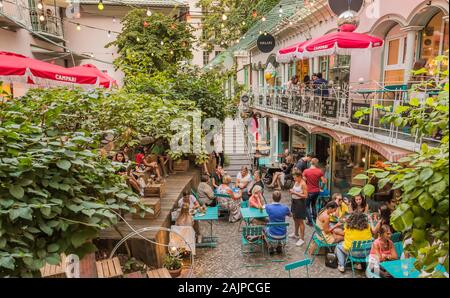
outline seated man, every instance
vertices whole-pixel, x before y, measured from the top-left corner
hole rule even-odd
[[[201,177],[201,181],[198,186],[197,190],[199,198],[205,205],[213,207],[216,206],[216,199],[214,195],[213,189],[211,187],[208,182],[210,178],[206,175],[202,175]]]
[[[273,187],[277,187],[274,189],[278,190],[281,190],[282,186],[284,186],[286,176],[291,175],[292,169],[294,166],[294,164],[292,156],[288,156],[286,159],[286,164],[282,164],[282,170],[279,172],[274,173],[272,180],[272,183],[267,186],[271,188]]]
[[[196,209],[201,206],[200,205],[195,197],[189,192],[191,191],[183,191],[182,197],[183,198],[179,199],[178,204],[179,208],[182,208],[183,204],[189,204],[189,209],[192,210]]]
[[[285,205],[280,203],[281,199],[281,191],[275,191],[272,196],[273,203],[266,205],[265,208],[269,218],[269,223],[284,223],[286,220],[286,216],[292,216],[289,208]],[[277,240],[281,240],[286,238],[287,231],[286,227],[266,227],[265,232],[266,236],[272,239]],[[277,252],[281,252],[282,247],[278,246],[277,248]]]

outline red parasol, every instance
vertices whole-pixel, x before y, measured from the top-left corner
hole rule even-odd
[[[303,58],[307,58],[337,54],[342,55],[350,55],[353,51],[364,50],[380,47],[383,45],[383,40],[373,36],[365,34],[346,31],[342,31],[342,27],[340,32],[333,32],[318,38],[313,39],[299,47],[298,51]]]
[[[277,59],[276,57],[277,62],[288,62],[295,58],[296,58],[301,55],[298,55],[298,49],[302,47],[308,41],[302,41],[304,42],[297,43],[288,47],[280,49],[277,53]]]
[[[0,79],[11,82],[18,81],[29,83],[32,82],[39,85],[63,85],[67,84],[71,85],[75,84],[96,86],[98,81],[98,77],[91,74],[81,74],[73,70],[24,56],[19,54],[8,52],[0,52]]]
[[[105,73],[98,69],[95,65],[89,64],[85,64],[83,65],[74,67],[70,68],[70,69],[75,71],[81,74],[92,75],[99,77],[99,85],[106,88],[111,88],[112,86],[116,86],[117,84],[116,80],[115,80]]]

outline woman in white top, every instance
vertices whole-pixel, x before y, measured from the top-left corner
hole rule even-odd
[[[304,221],[307,217],[306,210],[306,199],[308,195],[306,183],[303,178],[302,173],[296,172],[294,176],[295,183],[292,189],[289,190],[292,199],[291,210],[293,216],[294,222],[294,233],[290,234],[289,237],[299,239],[295,245],[300,246],[304,244],[304,236],[305,228]]]
[[[246,193],[247,191],[247,187],[252,180],[252,178],[246,166],[244,166],[240,169],[242,170],[237,174],[236,181],[236,185],[241,189],[243,193]]]

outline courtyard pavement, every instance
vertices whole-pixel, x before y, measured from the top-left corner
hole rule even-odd
[[[241,251],[241,235],[239,231],[239,222],[233,223],[229,223],[227,217],[223,217],[213,224],[213,235],[219,237],[216,248],[197,248],[194,263],[194,273],[196,277],[205,278],[284,278],[288,277],[288,273],[284,270],[284,266],[289,263],[300,260],[305,258],[305,252],[308,241],[310,240],[313,229],[306,225],[305,238],[305,243],[302,247],[297,247],[294,239],[289,239],[286,248],[286,254],[276,254],[264,257],[258,250],[256,253],[243,255]],[[313,263],[309,268],[309,274],[311,278],[352,278],[351,268],[347,268],[345,273],[341,273],[336,269],[329,268],[325,266],[325,259],[323,255],[317,255]],[[306,268],[300,268],[291,271],[291,276],[301,278],[306,276]],[[209,235],[209,225],[203,222],[200,224],[202,235]],[[290,199],[287,191],[283,191],[282,202],[290,207]],[[292,218],[288,218],[289,225],[288,230],[289,235],[293,230],[293,222]],[[266,189],[264,195],[270,204],[272,193]],[[357,271],[356,277],[361,277],[365,276],[363,271]]]

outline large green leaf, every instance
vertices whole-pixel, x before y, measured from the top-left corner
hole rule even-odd
[[[18,185],[11,185],[9,188],[9,193],[14,197],[17,199],[19,199],[23,198],[24,194],[24,190],[22,186]]]
[[[426,192],[425,192],[421,194],[418,199],[420,206],[427,210],[431,209],[433,207],[434,201],[433,197],[431,196]]]
[[[369,197],[373,194],[375,190],[375,186],[374,186],[370,184],[366,184],[363,189],[364,195],[368,197]]]
[[[429,179],[433,174],[434,173],[432,169],[430,168],[424,168],[420,173],[419,177],[422,182],[423,182]]]
[[[75,248],[79,247],[89,240],[95,237],[97,234],[96,230],[92,229],[84,228],[86,229],[79,230],[74,233],[71,237],[71,242],[72,244]]]
[[[60,168],[64,170],[69,170],[71,166],[71,162],[67,160],[63,159],[58,161],[57,161],[56,165]]]

